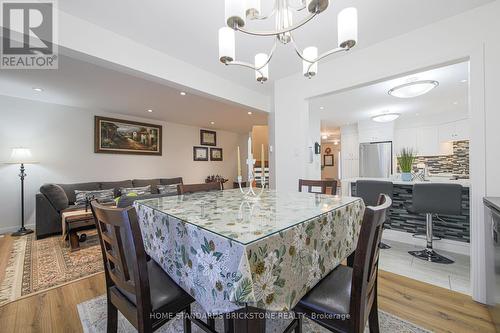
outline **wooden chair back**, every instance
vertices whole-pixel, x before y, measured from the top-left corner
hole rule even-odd
[[[179,184],[177,188],[178,195],[200,192],[214,191],[219,190],[223,190],[223,186],[222,183],[216,182],[210,182],[212,183],[194,184]]]
[[[337,191],[337,181],[335,180],[311,180],[299,179],[299,185],[298,189],[300,193],[305,185],[307,188],[309,193],[327,194],[327,188],[331,186],[331,193],[329,194],[336,195]],[[320,192],[316,192],[312,190],[313,187],[317,187],[321,188]]]
[[[388,195],[380,194],[376,207],[366,206],[354,258],[350,309],[353,332],[363,333],[372,306],[377,306],[377,285],[378,271],[379,247],[383,230],[383,226],[388,208],[392,205],[392,201]]]
[[[149,315],[152,311],[151,299],[147,263],[147,258],[135,209],[131,207],[127,208],[111,208],[101,205],[95,199],[91,204],[100,241],[103,259],[108,299],[135,327],[144,326],[148,327],[151,320]],[[135,305],[131,303],[130,297],[135,298]]]

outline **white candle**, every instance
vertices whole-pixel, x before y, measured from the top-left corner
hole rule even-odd
[[[240,152],[240,148],[238,145],[237,150],[237,154],[238,170],[238,177],[241,177],[241,163]]]

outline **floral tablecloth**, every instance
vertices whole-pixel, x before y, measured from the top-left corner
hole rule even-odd
[[[183,196],[158,198],[135,202],[147,253],[185,290],[189,293],[211,314],[221,314],[242,308],[245,304],[272,311],[285,311],[290,309],[318,282],[355,250],[365,206],[360,198],[338,197],[305,193],[293,193],[281,194],[267,190],[259,200],[245,200],[237,189],[217,192],[200,193]]]

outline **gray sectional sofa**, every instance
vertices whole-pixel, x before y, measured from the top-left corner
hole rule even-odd
[[[114,189],[115,196],[119,196],[119,188],[139,187],[151,185],[151,194],[139,197],[133,197],[123,198],[118,202],[118,206],[121,207],[132,205],[135,200],[176,194],[159,194],[157,185],[167,185],[182,184],[182,177],[177,178],[145,179],[140,179],[106,182],[94,182],[70,184],[45,184],[40,187],[40,193],[36,193],[36,238],[41,238],[62,232],[61,227],[61,212],[67,209],[79,208],[75,204],[76,199],[75,190],[86,191]]]

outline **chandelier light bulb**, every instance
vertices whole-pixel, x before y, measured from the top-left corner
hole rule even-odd
[[[245,5],[246,1],[238,0],[225,0],[225,19],[228,27],[232,28],[239,27],[245,27],[246,10]]]
[[[352,7],[342,10],[338,15],[338,39],[339,47],[351,49],[357,42],[358,38],[358,19],[357,8]]]
[[[257,81],[262,83],[268,80],[269,75],[269,65],[265,63],[268,61],[268,55],[264,53],[260,53],[255,55],[255,68],[257,69],[261,68],[260,69],[255,71],[256,79]]]
[[[303,57],[309,61],[303,60],[303,73],[305,77],[311,78],[311,77],[316,75],[318,70],[318,63],[314,61],[317,59],[318,55],[318,48],[313,46],[304,49],[303,53]]]
[[[246,13],[247,18],[254,19],[259,17],[261,12],[261,1],[259,0],[247,0],[247,4]]]
[[[290,28],[293,24],[293,14],[291,9],[287,7],[286,0],[277,0],[278,6],[276,17],[276,29],[277,31]],[[277,38],[284,44],[288,44],[291,40],[291,33],[287,32],[278,35]]]
[[[223,63],[227,63],[233,61],[235,58],[235,31],[228,27],[223,27],[219,29],[219,60]]]

